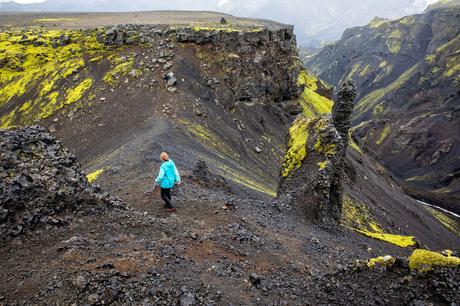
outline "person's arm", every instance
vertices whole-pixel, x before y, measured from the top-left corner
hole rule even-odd
[[[174,173],[175,175],[175,183],[176,181],[179,185],[181,182],[181,180],[179,172],[176,166],[174,167],[175,169]]]
[[[155,183],[160,184],[164,177],[165,173],[165,172],[162,166],[161,165],[159,172],[159,173],[156,179],[155,178]]]

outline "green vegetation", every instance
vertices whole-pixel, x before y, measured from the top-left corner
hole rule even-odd
[[[308,129],[311,119],[304,116],[301,116],[293,123],[289,130],[289,138],[288,147],[282,168],[282,176],[287,177],[301,166],[302,162],[306,157],[306,146],[308,138]]]
[[[452,219],[442,212],[432,207],[426,206],[422,206],[432,215],[445,227],[451,231],[459,236],[460,236],[460,227],[457,221],[456,221]]]
[[[454,267],[460,267],[460,258],[452,256],[449,250],[446,255],[436,252],[420,249],[416,249],[409,258],[409,266],[411,270],[416,270],[422,272],[427,272],[437,267],[443,267],[447,266]]]
[[[126,76],[132,71],[134,71],[135,76],[138,77],[143,73],[138,69],[134,69],[134,58],[130,58],[123,62],[121,58],[112,59],[114,66],[104,75],[103,80],[114,87],[120,83],[120,77]]]
[[[385,108],[384,109],[384,105],[385,104],[381,103],[380,104],[375,106],[373,109],[373,115],[374,117],[378,117],[383,113]]]
[[[374,107],[379,104],[384,96],[402,87],[405,83],[409,81],[411,77],[415,74],[420,64],[419,62],[399,76],[396,80],[384,88],[377,89],[371,92],[361,99],[356,108],[357,113],[363,113],[367,110]]]
[[[416,19],[416,17],[412,15],[411,16],[407,16],[400,19],[399,22],[400,24],[405,25],[413,25],[415,23]]]
[[[375,28],[380,27],[380,26],[389,22],[389,19],[381,18],[380,18],[377,17],[372,20],[371,21],[368,25],[371,28]]]
[[[17,106],[0,118],[0,127],[5,128],[10,126],[15,122],[22,124],[29,124],[49,117],[65,106],[77,102],[92,84],[91,79],[86,79],[73,88],[65,92],[61,90],[63,82],[78,73],[84,72],[86,56],[100,55],[105,47],[96,41],[96,31],[68,31],[46,30],[38,28],[33,28],[26,31],[16,30],[0,33],[0,88],[0,108],[6,105],[14,98],[19,98],[30,92],[31,97],[22,104]],[[61,44],[61,37],[68,37],[68,43]]]
[[[97,180],[100,175],[106,171],[106,169],[104,168],[102,168],[88,174],[86,177],[89,183],[92,183]]]
[[[343,203],[341,224],[347,227],[351,228],[355,228],[363,230],[368,230],[381,231],[379,227],[371,213],[368,209],[365,204],[358,201],[353,200],[348,193],[345,193],[343,197]]]
[[[316,142],[314,146],[316,152],[320,154],[326,158],[333,156],[337,153],[337,145],[334,143],[325,143],[321,137],[321,130],[325,128],[326,123],[324,118],[321,118],[315,125],[314,127],[317,135]]]
[[[368,237],[391,243],[400,247],[407,247],[416,245],[416,243],[413,236],[404,236],[385,233],[381,226],[377,223],[365,204],[355,201],[346,193],[343,198],[343,203],[341,224],[358,232]]]
[[[368,63],[361,71],[359,74],[359,76],[363,77],[367,75],[368,73],[372,71],[372,69],[370,65]]]
[[[367,263],[367,266],[372,269],[376,267],[383,267],[392,266],[395,262],[396,260],[397,259],[389,255],[385,255],[387,256],[381,256],[374,258],[369,259]]]
[[[414,236],[404,236],[391,234],[379,233],[371,232],[362,230],[354,229],[358,232],[366,236],[383,241],[388,242],[403,248],[416,245],[415,238]]]
[[[233,169],[223,165],[219,167],[225,176],[226,177],[233,181],[249,188],[265,194],[272,197],[276,197],[276,186],[271,186],[266,184],[265,182],[263,183],[256,182],[256,181],[240,174]]]
[[[391,131],[391,126],[388,122],[384,127],[381,133],[379,138],[376,142],[377,145],[379,145],[385,140],[388,135],[390,135]]]
[[[242,174],[248,172],[244,165],[244,161],[241,160],[241,156],[225,143],[225,141],[215,133],[205,126],[199,123],[193,122],[183,119],[178,122],[187,129],[186,130],[196,137],[199,142],[204,144],[206,148],[210,150],[223,161],[236,160],[237,164],[233,169],[223,164],[218,165],[222,175],[237,183],[272,197],[276,197],[276,185],[263,180],[263,173],[260,174],[260,179],[251,178]],[[251,169],[250,173],[257,170]]]
[[[75,21],[79,19],[75,18],[41,18],[39,19],[35,19],[36,22],[58,22]]]
[[[330,113],[333,105],[333,101],[317,93],[318,87],[319,86],[326,88],[328,87],[326,84],[319,80],[315,77],[309,74],[306,70],[302,70],[299,74],[297,84],[304,86],[304,90],[302,93],[299,101],[303,109],[305,115],[311,118],[315,118],[323,114]]]
[[[360,147],[356,143],[353,139],[352,135],[352,131],[350,128],[348,135],[348,142],[351,148],[357,152],[361,155],[362,155],[363,157],[364,153]]]

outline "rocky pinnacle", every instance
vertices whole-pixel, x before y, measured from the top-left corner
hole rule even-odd
[[[342,146],[339,146],[340,148],[332,175],[330,193],[330,203],[329,212],[335,220],[339,220],[342,210],[343,186],[343,182],[346,150],[348,145],[348,132],[350,128],[351,115],[354,107],[354,101],[357,95],[357,89],[353,79],[346,79],[342,84],[336,98],[332,111],[332,120],[335,127],[341,138]]]
[[[342,138],[344,143],[343,152],[345,152],[348,144],[348,132],[350,127],[351,115],[353,111],[354,105],[354,101],[357,95],[357,89],[355,84],[352,79],[346,79],[342,84],[336,98],[332,111],[332,117],[334,125]]]

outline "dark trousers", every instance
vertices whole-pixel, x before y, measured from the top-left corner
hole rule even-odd
[[[165,203],[166,208],[173,208],[173,206],[171,202],[171,188],[161,188],[161,197]]]

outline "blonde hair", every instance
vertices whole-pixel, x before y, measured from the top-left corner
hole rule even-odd
[[[167,153],[166,152],[162,152],[160,155],[160,159],[165,160],[163,161],[168,161],[169,159],[169,157]]]

